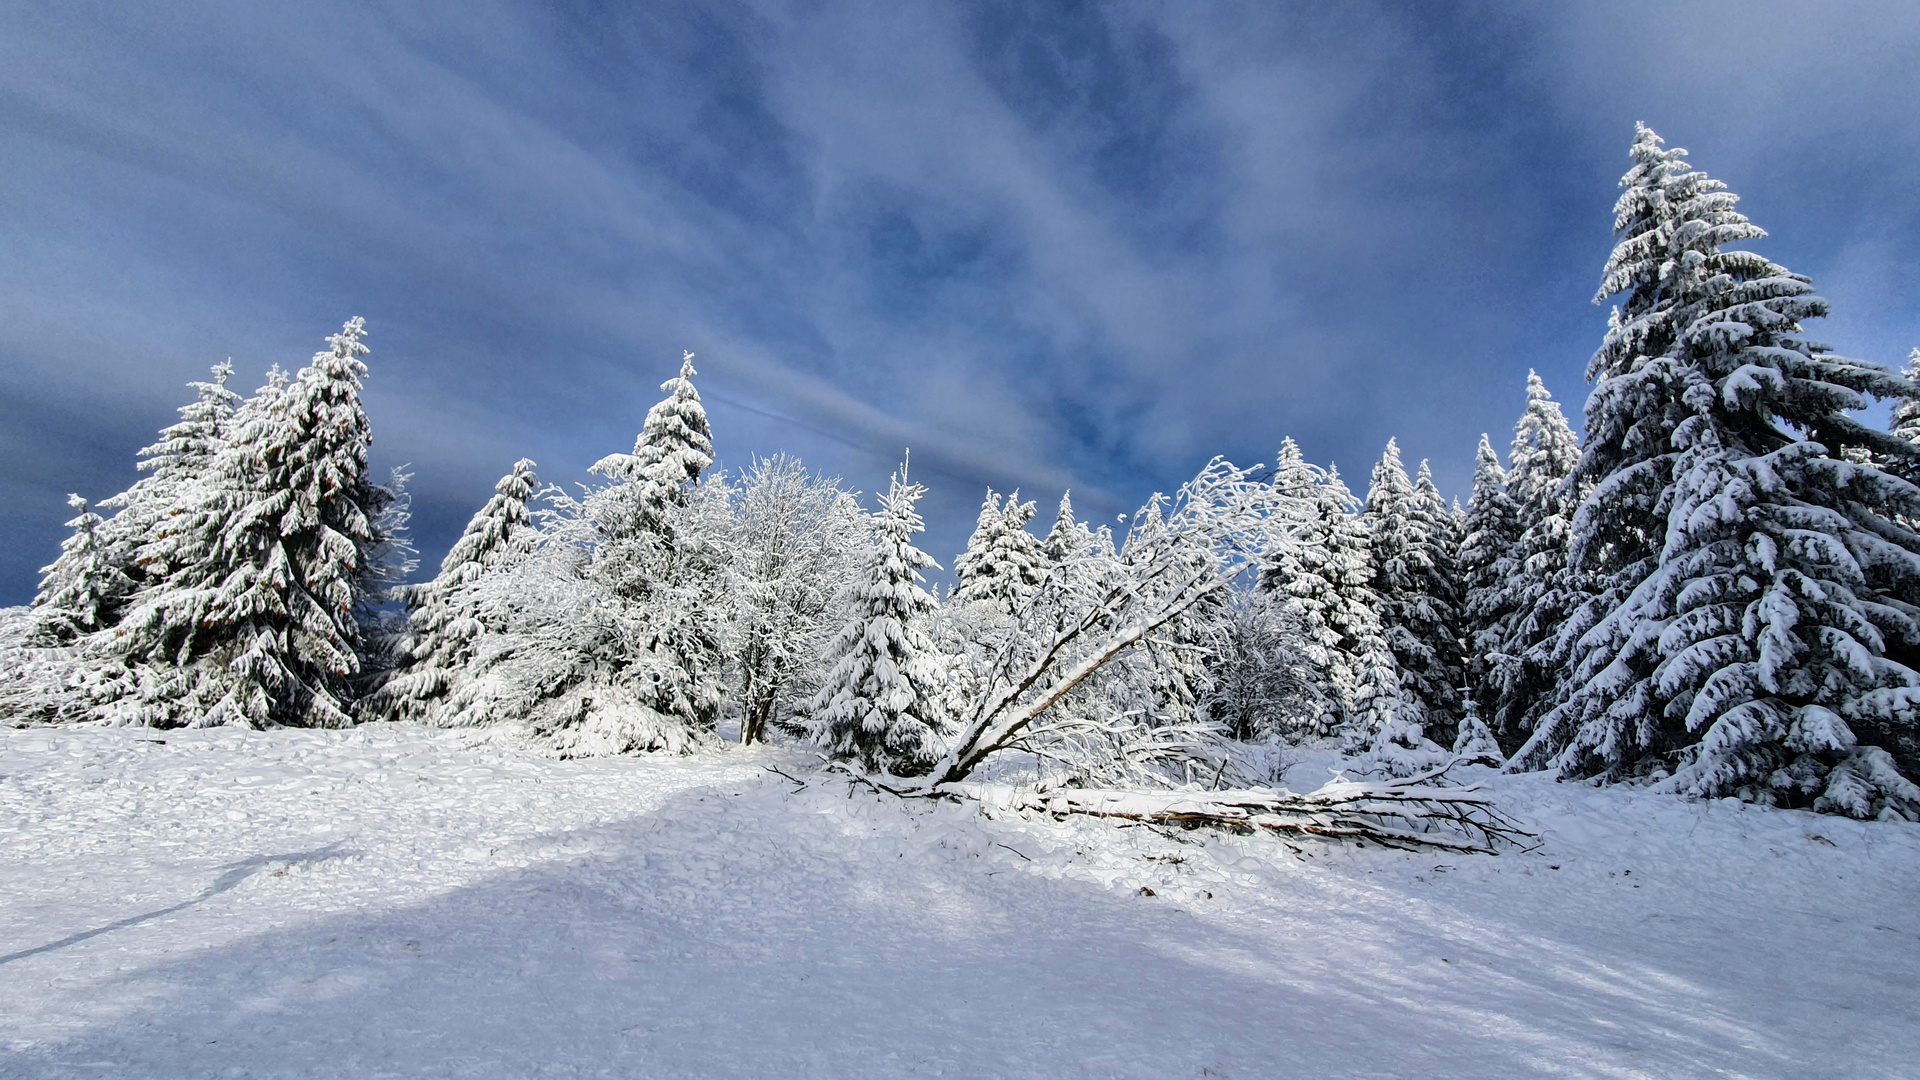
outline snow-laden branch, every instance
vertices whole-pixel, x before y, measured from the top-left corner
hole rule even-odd
[[[1123,653],[1220,594],[1267,550],[1283,520],[1272,513],[1276,500],[1271,487],[1252,478],[1254,473],[1217,458],[1177,492],[1163,516],[1158,499],[1140,513],[1123,549],[1116,555],[1092,551],[1054,567],[1019,614],[1024,626],[1039,633],[1013,636],[989,665],[985,686],[961,720],[956,736],[930,773],[902,789],[923,792],[965,779],[993,753],[1018,745],[1030,745],[1049,725],[1048,715],[1078,686]],[[1072,718],[1057,718],[1062,734],[1076,726]]]

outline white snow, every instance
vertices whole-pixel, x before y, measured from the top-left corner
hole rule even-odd
[[[496,736],[377,724],[344,732],[34,728],[0,732],[0,1076],[813,1077],[1911,1077],[1920,1042],[1920,827],[1489,775],[1506,808],[1544,833],[1538,852],[1465,857],[1033,819],[986,819],[967,806],[911,804],[824,782],[800,791],[764,767],[805,768],[788,748],[561,761]],[[1296,787],[1325,777],[1317,760],[1295,767]]]

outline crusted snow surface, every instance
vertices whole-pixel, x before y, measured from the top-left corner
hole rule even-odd
[[[1920,1038],[1920,828],[1488,774],[1506,809],[1543,833],[1538,851],[1478,858],[1014,816],[884,798],[840,782],[796,787],[766,768],[803,769],[803,756],[781,748],[570,762],[474,733],[381,724],[342,732],[35,729],[0,731],[0,1076],[257,1077],[1850,1077],[1911,1076]],[[1318,760],[1287,779],[1313,787]]]

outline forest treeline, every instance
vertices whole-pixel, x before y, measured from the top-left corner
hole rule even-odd
[[[1837,355],[1803,330],[1828,309],[1807,278],[1733,245],[1765,235],[1736,210],[1736,196],[1641,126],[1616,209],[1616,242],[1595,299],[1616,304],[1593,360],[1581,435],[1534,375],[1505,460],[1483,435],[1467,504],[1443,500],[1424,461],[1410,473],[1390,440],[1360,495],[1286,439],[1273,465],[1245,469],[1217,459],[1172,496],[1156,496],[1116,528],[1080,522],[1065,494],[1043,536],[1031,529],[1037,505],[989,491],[947,596],[925,588],[918,485],[904,463],[871,510],[840,482],[783,455],[720,471],[689,353],[634,443],[591,467],[597,482],[571,493],[541,485],[531,461],[515,462],[428,581],[413,584],[404,477],[369,475],[363,325],[352,319],[305,368],[239,397],[223,364],[140,459],[141,479],[95,509],[76,496],[71,531],[29,611],[5,622],[4,708],[14,721],[184,726],[342,725],[372,719],[518,727],[567,755],[701,749],[737,727],[740,742],[796,737],[865,776],[960,781],[990,760],[1042,786],[1202,787],[1262,780],[1247,747],[1335,739],[1366,769],[1407,777],[1460,758],[1866,817],[1920,817],[1920,349],[1902,372]],[[1855,417],[1872,400],[1894,402],[1890,431]]]

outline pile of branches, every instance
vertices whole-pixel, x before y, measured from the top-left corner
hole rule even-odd
[[[957,782],[925,790],[926,795],[976,801],[988,812],[1009,811],[1046,814],[1059,818],[1075,815],[1189,829],[1207,827],[1243,833],[1258,831],[1367,841],[1397,849],[1436,848],[1460,852],[1495,853],[1505,847],[1526,848],[1537,838],[1500,812],[1480,785],[1439,786],[1441,768],[1408,778],[1356,781],[1340,777],[1305,795],[1278,788],[1160,791],[1072,788],[1041,790],[1017,785]]]

